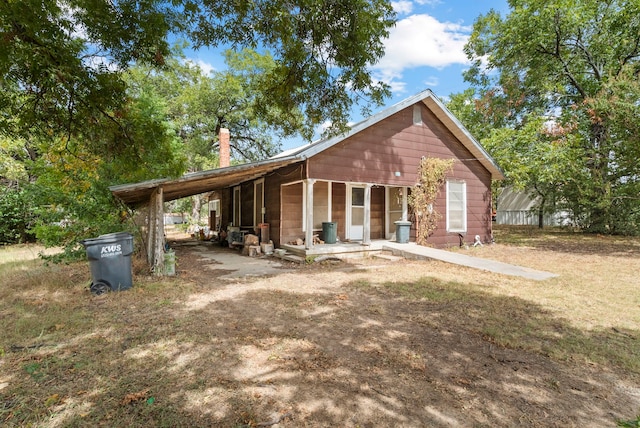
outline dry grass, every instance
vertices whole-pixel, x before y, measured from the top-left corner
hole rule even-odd
[[[230,282],[216,279],[215,271],[198,270],[198,260],[180,252],[178,278],[160,280],[145,275],[143,263],[134,262],[135,286],[130,291],[95,297],[88,292],[89,274],[86,263],[45,266],[34,258],[30,248],[3,249],[0,255],[0,423],[9,426],[439,426],[603,426],[634,417],[640,406],[640,338],[640,294],[636,291],[640,269],[640,243],[636,240],[524,229],[497,230],[497,244],[468,250],[472,254],[559,273],[559,277],[541,283],[432,262],[385,262],[366,260],[355,266],[308,266],[274,277]]]

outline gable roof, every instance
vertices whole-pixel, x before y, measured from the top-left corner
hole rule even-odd
[[[492,158],[479,143],[462,124],[446,107],[431,90],[427,89],[392,106],[354,125],[344,134],[321,140],[283,152],[271,159],[285,158],[291,156],[299,156],[306,159],[315,155],[329,148],[400,111],[417,103],[422,102],[447,128],[480,162],[491,174],[492,179],[499,180],[504,178],[503,172]]]
[[[431,90],[427,89],[392,106],[354,125],[346,132],[340,135],[316,141],[293,149],[287,150],[269,159],[263,161],[187,174],[177,179],[160,179],[131,184],[127,184],[110,187],[111,192],[125,203],[132,205],[146,203],[149,199],[152,192],[159,186],[163,187],[165,201],[177,199],[206,192],[216,188],[230,187],[261,176],[284,166],[305,160],[333,146],[400,111],[417,103],[422,102],[472,154],[490,172],[492,179],[500,180],[504,178],[502,171],[480,144],[435,95]]]

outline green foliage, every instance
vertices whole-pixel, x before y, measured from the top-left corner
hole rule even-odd
[[[238,159],[253,160],[269,157],[278,147],[266,136],[274,134],[287,136],[299,131],[308,138],[317,124],[331,120],[338,131],[345,126],[354,101],[379,103],[389,94],[388,87],[373,80],[368,67],[383,55],[383,40],[396,17],[387,0],[329,0],[303,2],[293,7],[282,0],[245,3],[213,2],[199,0],[98,2],[91,0],[10,0],[0,3],[0,178],[3,186],[19,184],[29,198],[37,223],[33,230],[46,245],[64,245],[67,255],[79,254],[78,240],[125,227],[122,210],[108,192],[108,185],[181,175],[188,165],[194,170],[216,166],[215,147],[220,126],[231,128],[235,153]],[[229,45],[234,49],[225,53],[229,70],[204,77],[200,69],[173,57],[167,39],[176,35],[186,37],[196,47]],[[2,215],[13,215],[20,199],[11,194]]]
[[[126,78],[133,95],[148,93],[164,99],[167,117],[175,129],[189,156],[189,170],[197,171],[218,166],[218,136],[221,128],[228,128],[232,136],[231,141],[232,155],[237,162],[262,160],[275,154],[280,146],[273,141],[273,135],[288,137],[304,129],[302,114],[298,108],[284,111],[272,102],[264,102],[259,95],[262,87],[266,86],[264,78],[275,66],[275,62],[269,54],[263,54],[247,49],[237,52],[228,50],[224,54],[228,68],[223,71],[215,71],[207,75],[196,65],[186,60],[182,54],[177,46],[175,52],[176,57],[167,59],[167,67],[160,71],[155,72],[148,67],[140,66],[132,68]]]
[[[23,139],[14,139],[0,136],[0,177],[5,177],[7,180],[16,181],[24,180],[28,178],[26,169],[24,165],[24,162],[29,156],[28,146]]]
[[[7,188],[0,188],[0,244],[4,244],[21,243],[33,241],[34,237],[31,232],[31,228],[35,222],[36,217],[30,207],[32,207],[34,202],[29,194],[25,189],[19,188],[5,187]]]
[[[513,183],[543,198],[545,204],[553,200],[571,213],[573,222],[589,231],[603,233],[640,233],[638,188],[640,177],[636,160],[640,147],[637,140],[637,124],[640,120],[640,112],[637,105],[640,64],[640,23],[637,19],[640,3],[622,0],[605,2],[594,0],[515,0],[510,2],[511,12],[503,18],[495,10],[477,19],[466,51],[473,64],[464,77],[478,89],[460,96],[467,104],[457,98],[451,108],[464,116],[460,119],[472,129],[480,129],[482,119],[485,127],[501,129],[488,136],[486,132],[478,134],[496,157],[502,157],[502,165]],[[473,103],[475,111],[469,111],[467,103]],[[529,165],[524,166],[518,159],[526,159]],[[515,160],[500,154],[509,152]],[[547,129],[540,133],[540,122]]]
[[[363,97],[379,104],[388,93],[386,85],[372,81],[368,67],[379,59],[384,53],[382,39],[388,35],[388,29],[394,25],[395,14],[389,1],[381,0],[322,0],[297,2],[294,6],[283,0],[260,0],[234,9],[223,3],[189,1],[190,8],[185,10],[188,22],[197,22],[197,27],[192,27],[190,34],[196,45],[229,42],[234,46],[263,47],[278,54],[275,68],[267,74],[261,97],[268,105],[277,104],[284,112],[302,106],[309,125],[322,123],[327,120],[335,124],[338,130],[346,126],[350,107],[355,99]],[[199,16],[206,17],[198,22],[193,19]]]
[[[638,415],[635,419],[629,420],[620,420],[616,423],[618,427],[629,428],[640,428],[640,415]]]
[[[243,47],[265,49],[277,53],[273,68],[267,72],[260,96],[267,106],[277,105],[282,112],[304,107],[308,129],[327,120],[345,126],[351,105],[364,98],[379,104],[389,93],[388,87],[371,79],[369,67],[383,55],[383,40],[396,18],[389,1],[383,0],[326,0],[296,3],[295,7],[282,0],[264,0],[236,3],[195,0],[177,0],[170,2],[158,0],[105,2],[89,0],[7,0],[0,7],[0,74],[3,83],[0,87],[0,135],[27,137],[34,134],[61,133],[72,135],[105,123],[95,119],[105,117],[119,123],[118,111],[127,101],[123,74],[132,63],[164,67],[170,52],[168,37],[177,35],[186,37],[196,47],[229,45],[239,52]]]
[[[133,226],[127,222],[128,214],[112,196],[108,188],[110,185],[161,177],[176,177],[184,171],[185,159],[173,132],[165,120],[160,100],[153,96],[142,94],[127,104],[127,108],[121,111],[119,124],[106,124],[102,129],[108,131],[100,135],[88,131],[86,139],[68,140],[64,138],[54,138],[43,143],[47,148],[46,153],[35,162],[32,172],[38,179],[29,186],[38,220],[34,230],[37,237],[45,246],[64,246],[63,258],[75,258],[83,254],[83,249],[79,244],[82,239],[118,231],[130,230]],[[136,141],[136,145],[129,145],[126,141]]]
[[[416,215],[417,222],[416,241],[418,245],[426,245],[428,238],[437,227],[437,223],[441,216],[435,209],[435,203],[438,194],[445,182],[446,174],[453,169],[454,159],[443,159],[422,157],[418,171],[418,181],[416,185],[411,188],[408,201],[413,210]]]

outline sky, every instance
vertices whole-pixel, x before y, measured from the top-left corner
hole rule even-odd
[[[469,65],[463,49],[477,17],[494,9],[504,16],[508,11],[507,0],[400,0],[391,2],[397,14],[397,25],[390,30],[390,36],[385,42],[385,55],[372,69],[373,77],[390,85],[393,95],[384,102],[388,107],[426,89],[431,89],[437,96],[446,101],[450,94],[464,91],[469,85],[463,80],[462,73]],[[220,69],[224,64],[221,57],[215,51],[189,51],[186,55],[205,71]],[[293,139],[283,142],[283,150],[302,144],[300,140]],[[355,107],[350,121],[357,122],[363,119]],[[380,106],[374,113],[385,108]]]

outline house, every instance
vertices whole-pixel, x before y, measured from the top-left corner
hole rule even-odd
[[[443,215],[437,228],[429,240],[433,246],[442,247],[459,244],[461,236],[470,243],[477,234],[484,241],[490,240],[492,232],[491,180],[503,178],[501,170],[483,148],[431,91],[426,90],[386,109],[353,126],[343,135],[320,140],[285,152],[263,161],[189,174],[177,180],[158,180],[111,187],[113,194],[129,205],[147,204],[163,209],[157,198],[168,200],[211,191],[210,201],[220,212],[212,215],[225,228],[230,226],[237,230],[257,230],[266,226],[276,248],[301,238],[307,251],[312,248],[314,235],[322,236],[324,223],[333,224],[338,241],[370,245],[372,241],[393,238],[396,220],[414,221],[407,199],[410,188],[417,183],[419,163],[423,157],[453,158],[456,162],[433,208]]]

